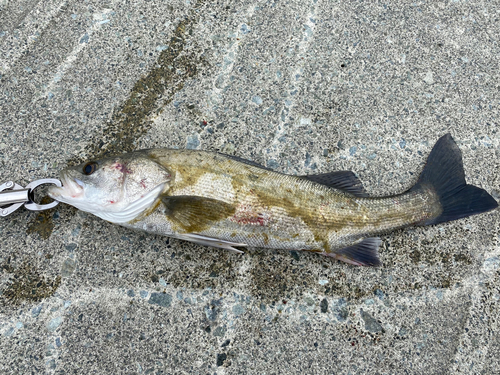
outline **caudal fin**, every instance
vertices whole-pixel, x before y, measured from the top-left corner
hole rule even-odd
[[[423,187],[430,187],[435,191],[439,198],[442,208],[441,214],[422,223],[422,225],[428,225],[455,220],[476,214],[489,211],[499,206],[496,200],[492,197],[483,189],[470,185],[466,184],[461,152],[456,144],[450,134],[446,134],[437,141],[429,156],[423,171],[417,183],[411,190],[417,190]]]

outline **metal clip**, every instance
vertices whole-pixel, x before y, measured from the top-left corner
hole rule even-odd
[[[56,179],[42,179],[31,182],[24,188],[12,181],[8,181],[0,186],[0,216],[5,217],[24,205],[27,210],[37,211],[46,210],[55,207],[59,202],[55,201],[48,204],[41,205],[33,202],[33,193],[34,189],[43,184],[54,184],[59,187],[63,186],[60,181]]]

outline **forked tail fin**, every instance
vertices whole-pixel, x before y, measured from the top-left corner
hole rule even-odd
[[[442,209],[441,215],[431,218],[423,222],[422,225],[430,225],[455,220],[469,216],[489,211],[498,207],[496,200],[492,197],[483,189],[470,185],[466,184],[461,152],[449,133],[439,139],[432,150],[417,183],[411,190],[417,190],[424,186],[432,188],[438,196]]]

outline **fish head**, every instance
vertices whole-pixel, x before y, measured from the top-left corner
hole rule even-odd
[[[170,172],[150,158],[144,152],[136,152],[89,162],[65,169],[59,174],[63,187],[50,187],[48,195],[55,200],[71,205],[83,211],[89,212],[106,220],[116,223],[124,223],[133,219],[153,204],[161,193],[167,190],[171,177]]]

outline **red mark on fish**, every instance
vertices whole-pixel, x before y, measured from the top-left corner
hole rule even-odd
[[[249,225],[264,226],[268,223],[269,218],[265,217],[262,213],[258,213],[253,211],[247,206],[242,206],[240,211],[236,212],[234,216],[230,218],[230,220],[239,224],[245,225]]]
[[[239,217],[235,215],[229,220],[236,222],[236,223],[246,225],[246,224],[251,225],[253,225],[264,226],[266,221],[265,220],[262,216],[250,217]]]
[[[126,165],[122,163],[116,162],[113,165],[112,163],[112,168],[116,169],[114,170],[118,170],[121,172],[125,174],[131,174],[132,172],[132,170],[128,169]]]

